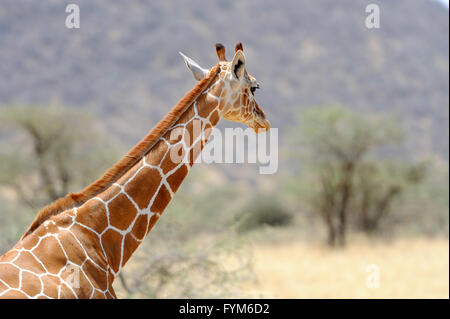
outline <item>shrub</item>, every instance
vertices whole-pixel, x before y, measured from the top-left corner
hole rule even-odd
[[[276,197],[271,196],[269,197],[254,197],[246,206],[237,217],[238,223],[237,230],[240,232],[244,232],[256,229],[265,226],[279,227],[288,225],[291,223],[293,216]]]

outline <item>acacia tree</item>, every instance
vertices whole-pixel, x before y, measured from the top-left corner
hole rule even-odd
[[[326,226],[328,235],[327,241],[330,246],[344,246],[350,218],[359,215],[359,225],[361,229],[366,231],[377,228],[381,219],[386,216],[392,202],[401,192],[406,183],[407,179],[400,183],[392,179],[393,174],[379,175],[385,171],[388,164],[374,155],[382,149],[400,141],[400,130],[390,122],[378,116],[371,115],[365,116],[340,107],[310,109],[300,114],[301,133],[295,132],[297,142],[301,149],[301,158],[303,162],[303,174],[311,183],[312,190],[309,198],[312,208],[320,214]],[[413,171],[414,168],[405,166],[405,171]],[[393,170],[399,172],[398,168]]]
[[[0,185],[14,191],[19,202],[26,205],[34,211],[49,203],[65,195],[70,191],[76,191],[85,186],[93,180],[116,160],[118,151],[118,146],[105,138],[87,112],[58,107],[17,106],[3,107],[0,119],[2,131],[0,158]]]
[[[1,106],[0,119],[0,200],[1,204],[0,215],[0,254],[6,251],[17,241],[25,227],[36,215],[39,210],[46,205],[71,191],[78,191],[94,180],[118,158],[119,145],[101,133],[101,130],[86,111],[69,109],[60,107],[34,106]]]

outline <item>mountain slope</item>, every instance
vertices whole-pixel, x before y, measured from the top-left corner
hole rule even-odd
[[[368,30],[365,26],[365,7],[370,1],[339,0],[291,1],[266,1],[248,0],[231,3],[227,1],[157,1],[78,1],[81,12],[81,28],[69,30],[65,26],[65,4],[58,1],[4,0],[0,9],[0,73],[3,79],[0,83],[0,104],[21,103],[59,103],[74,107],[82,106],[94,110],[114,134],[132,143],[142,136],[195,84],[178,54],[181,50],[207,68],[216,63],[214,42],[225,43],[230,59],[236,41],[243,41],[249,70],[263,86],[256,97],[275,127],[283,128],[292,125],[292,113],[304,107],[329,104],[341,104],[366,112],[388,112],[399,116],[408,133],[408,153],[415,156],[436,155],[448,159],[449,143],[449,73],[448,10],[435,1],[425,0],[378,1],[381,12],[381,28]]]

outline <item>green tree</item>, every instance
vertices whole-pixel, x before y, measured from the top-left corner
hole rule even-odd
[[[344,246],[346,242],[346,236],[351,218],[359,211],[360,225],[363,230],[376,229],[381,219],[387,215],[392,201],[400,194],[407,180],[403,178],[403,184],[393,181],[393,174],[379,175],[387,171],[387,162],[383,161],[379,155],[385,153],[390,145],[398,145],[401,137],[400,130],[394,123],[379,116],[358,114],[341,107],[310,109],[300,114],[299,119],[301,128],[299,137],[297,132],[293,133],[296,142],[301,150],[299,154],[302,161],[302,176],[307,178],[311,185],[309,201],[314,211],[319,212],[326,226],[328,235],[328,245],[333,246]],[[414,171],[414,167],[407,167],[406,171]]]
[[[101,173],[109,167],[117,160],[120,147],[118,143],[110,141],[101,131],[101,127],[93,119],[88,112],[60,107],[34,106],[2,106],[0,117],[0,199],[3,205],[0,214],[0,235],[0,253],[6,250],[17,241],[25,227],[43,206],[65,195],[71,191],[78,191],[99,177]]]
[[[119,147],[117,143],[112,143],[103,134],[88,112],[57,107],[19,106],[2,107],[0,118],[2,130],[2,147],[0,151],[0,184],[14,191],[19,201],[34,210],[38,209],[52,201],[64,196],[70,191],[76,191],[90,183],[117,160]]]

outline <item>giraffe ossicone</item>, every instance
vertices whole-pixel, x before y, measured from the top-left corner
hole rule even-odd
[[[114,279],[159,218],[186,176],[208,140],[211,131],[222,118],[246,124],[257,132],[268,131],[269,124],[263,111],[255,101],[254,94],[259,85],[255,78],[247,73],[242,44],[238,43],[235,48],[235,54],[232,61],[226,61],[224,45],[216,44],[216,50],[219,60],[218,64],[209,69],[204,69],[195,61],[182,54],[184,61],[198,83],[175,106],[130,152],[100,178],[79,193],[72,193],[42,209],[20,240],[13,248],[0,257],[0,298],[116,298],[112,285]],[[177,147],[183,155],[176,160],[170,155]]]

